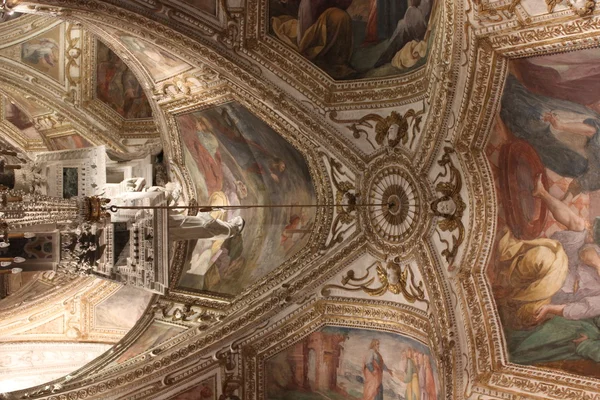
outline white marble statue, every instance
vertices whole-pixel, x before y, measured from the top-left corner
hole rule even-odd
[[[201,212],[194,216],[185,215],[183,210],[169,210],[168,220],[169,234],[170,240],[194,240],[198,239],[213,240],[223,240],[236,235],[240,234],[244,227],[245,222],[239,215],[228,221],[224,221],[214,218],[207,212]],[[181,195],[181,186],[176,183],[169,182],[164,187],[160,186],[154,186],[144,189],[145,183],[138,178],[132,178],[123,182],[122,186],[126,187],[127,191],[119,195],[120,199],[127,201],[139,199],[147,197],[149,193],[160,191],[165,193],[168,205],[173,206],[183,206]],[[142,217],[146,212],[144,209],[137,212],[137,217]]]

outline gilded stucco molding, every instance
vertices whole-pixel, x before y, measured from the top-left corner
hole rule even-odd
[[[505,2],[495,2],[488,6],[476,8],[474,20],[479,19],[479,23],[472,23],[473,32],[476,37],[487,40],[498,54],[513,57],[533,56],[561,51],[572,51],[576,49],[598,46],[598,33],[600,29],[600,21],[597,10],[593,13],[589,13],[583,18],[570,9],[533,16],[529,16],[521,4],[512,9],[514,12],[509,11]],[[485,21],[485,15],[493,16],[493,20]]]
[[[568,22],[583,17],[589,18],[596,14],[595,1],[583,0],[579,1],[569,0],[545,0],[545,2],[539,2],[528,0],[493,1],[485,2],[477,0],[469,1],[469,23],[475,30],[476,36],[492,36],[510,31],[516,31],[546,24]]]
[[[37,35],[61,23],[61,21],[58,21],[50,16],[28,15],[24,15],[17,19],[0,24],[0,35],[3,39],[0,48],[3,49],[12,46]]]
[[[475,174],[465,175],[471,211],[468,215],[470,231],[465,240],[465,252],[456,266],[457,270],[452,286],[459,298],[463,308],[463,319],[466,329],[467,348],[465,350],[466,358],[474,376],[469,373],[470,385],[475,384],[493,368],[494,358],[499,354],[493,352],[490,340],[503,341],[502,336],[496,325],[496,331],[489,331],[488,312],[495,313],[490,304],[491,297],[489,293],[481,300],[476,281],[486,285],[485,278],[479,278],[482,274],[480,269],[476,269],[491,247],[496,218],[488,210],[494,191],[490,187],[490,176],[482,180]],[[458,123],[458,140],[456,144],[457,156],[462,168],[471,171],[479,171],[481,167],[486,168],[488,162],[479,157],[473,157],[472,149],[478,145],[482,147],[481,136],[484,129],[489,129],[493,111],[484,110],[482,106],[490,96],[488,85],[496,83],[494,99],[498,99],[502,83],[501,79],[506,71],[501,60],[497,61],[491,48],[485,44],[477,43],[468,70],[467,93],[461,105],[461,119]],[[489,306],[482,306],[487,312],[483,312],[481,302]],[[485,233],[482,235],[474,235],[473,232]]]

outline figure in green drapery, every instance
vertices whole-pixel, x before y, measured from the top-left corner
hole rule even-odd
[[[568,320],[562,317],[557,316],[532,330],[513,331],[509,329],[505,330],[508,348],[511,362],[528,365],[561,360],[570,360],[589,359],[596,362],[600,362],[600,317],[586,320]]]
[[[600,363],[600,267],[597,246],[585,242],[591,240],[586,223],[563,203],[549,194],[544,187],[540,176],[537,180],[532,195],[542,200],[556,220],[568,229],[556,232],[549,238],[539,238],[531,240],[518,240],[509,230],[498,243],[499,286],[503,294],[497,297],[506,336],[511,361],[520,364],[535,364],[555,361],[588,359]]]

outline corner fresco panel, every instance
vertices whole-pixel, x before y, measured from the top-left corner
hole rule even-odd
[[[440,384],[434,359],[426,346],[414,340],[396,334],[351,328],[326,327],[309,335],[299,342],[266,361],[265,370],[266,399],[271,400],[296,399],[301,400],[370,400],[383,399],[438,400]]]
[[[79,149],[88,147],[92,147],[92,144],[87,141],[86,139],[79,135],[70,135],[52,138],[53,139],[48,139],[50,143],[54,150],[66,150]]]
[[[269,5],[270,33],[319,67],[334,79],[342,80],[393,76],[407,72],[424,64],[433,27],[430,20],[435,5],[434,0],[270,0]]]
[[[128,67],[114,52],[101,42],[97,40],[97,61],[96,94],[97,98],[102,101],[126,119],[139,119],[152,117],[152,111],[150,105],[140,84],[134,74]]]
[[[313,226],[315,215],[314,209],[300,206],[315,203],[315,195],[307,165],[301,154],[278,134],[238,103],[230,103],[215,108],[179,116],[178,121],[187,167],[196,186],[198,204],[204,205],[288,205],[284,207],[215,212],[212,217],[230,220],[238,215],[245,219],[246,225],[242,233],[229,239],[212,241],[202,240],[196,241],[178,286],[184,290],[207,291],[228,295],[235,295],[252,283],[261,278],[281,264],[306,244]]]
[[[5,119],[13,125],[19,130],[29,139],[39,139],[40,135],[33,123],[31,119],[20,107],[13,103],[7,101],[5,105]]]
[[[488,273],[505,332],[510,362],[559,369],[581,375],[600,377],[600,186],[600,85],[598,69],[600,65],[600,49],[590,49],[576,52],[511,61],[500,111],[486,150],[494,175],[499,203],[497,239],[493,258]]]
[[[21,61],[26,64],[56,80],[60,80],[61,64],[65,63],[61,58],[61,26],[56,27],[26,42],[21,45]]]

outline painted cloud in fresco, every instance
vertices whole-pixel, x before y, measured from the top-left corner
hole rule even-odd
[[[221,205],[254,204],[311,204],[316,202],[308,168],[301,154],[273,130],[238,103],[231,103],[217,107],[177,117],[185,154],[186,164],[196,185],[198,203],[203,204]],[[314,209],[293,206],[276,209],[257,209],[214,213],[215,217],[229,220],[239,214],[247,221],[243,234],[223,241],[198,241],[190,255],[190,263],[180,279],[179,287],[183,289],[209,291],[229,295],[236,294],[274,269],[295,253],[307,243],[315,215]]]

